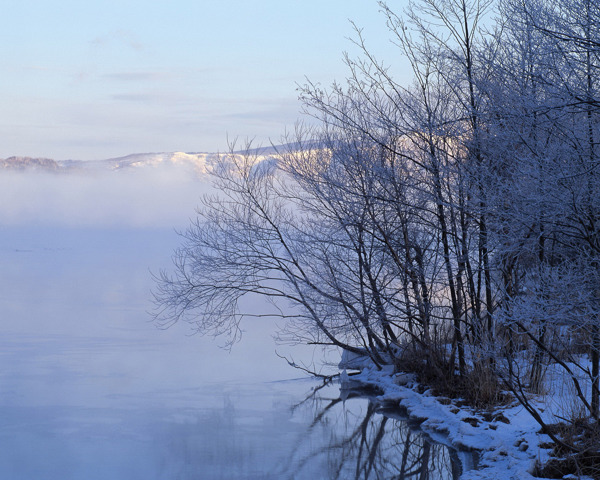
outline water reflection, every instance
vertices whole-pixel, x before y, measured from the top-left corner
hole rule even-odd
[[[472,454],[461,452],[442,443],[435,442],[408,419],[398,407],[377,403],[373,397],[355,392],[342,392],[342,396],[332,397],[332,386],[317,389],[294,409],[308,409],[312,418],[305,440],[326,430],[325,445],[313,449],[308,455],[300,453],[304,448],[297,448],[285,469],[290,478],[304,478],[303,471],[307,466],[319,463],[326,465],[327,479],[404,479],[408,480],[459,479],[464,468],[472,468],[474,461]]]
[[[0,260],[5,274],[0,276],[0,422],[0,479],[89,480],[211,480],[367,478],[429,479],[457,477],[460,454],[434,443],[401,418],[400,412],[384,412],[366,399],[340,397],[339,385],[314,388],[313,380],[273,381],[294,378],[297,373],[277,357],[271,337],[274,325],[257,319],[249,324],[243,340],[231,353],[219,350],[211,338],[193,337],[180,329],[159,331],[147,322],[151,281],[147,268],[156,271],[180,240],[171,230],[121,230],[46,228],[4,228],[0,241]]]
[[[308,388],[306,380],[247,385],[214,386],[187,392],[197,406],[175,406],[172,398],[178,392],[152,392],[153,406],[145,399],[118,399],[117,404],[131,406],[100,408],[42,406],[0,407],[0,477],[15,480],[42,478],[49,480],[154,479],[207,480],[294,479],[395,479],[426,480],[459,478],[467,455],[430,439],[396,409],[384,408],[365,398],[341,399],[336,385],[312,390],[309,396],[299,401]]]

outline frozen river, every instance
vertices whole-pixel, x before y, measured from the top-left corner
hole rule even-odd
[[[14,480],[251,479],[390,478],[404,469],[409,478],[458,478],[460,454],[431,442],[394,414],[384,417],[366,400],[339,401],[339,388],[334,385],[310,395],[317,384],[290,367],[274,352],[302,356],[308,353],[276,346],[272,339],[273,324],[263,320],[246,326],[244,338],[230,353],[220,349],[212,339],[191,335],[184,325],[160,331],[149,321],[151,272],[167,266],[178,238],[170,228],[85,228],[30,226],[4,226],[0,238],[0,312],[0,478]]]

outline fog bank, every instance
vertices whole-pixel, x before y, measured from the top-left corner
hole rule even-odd
[[[91,171],[64,173],[36,172],[30,171],[20,172],[2,171],[0,175],[0,225],[11,226],[113,227],[132,227],[136,228],[161,227],[184,227],[193,216],[203,194],[209,190],[210,181],[207,176],[200,178],[191,174],[187,169],[170,165],[156,168],[142,168],[119,171]]]

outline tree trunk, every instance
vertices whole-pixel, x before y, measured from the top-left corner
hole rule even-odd
[[[591,352],[592,374],[592,384],[591,413],[593,417],[597,420],[599,419],[600,401],[600,381],[599,377],[600,373],[600,329],[597,322],[592,327],[592,345]]]

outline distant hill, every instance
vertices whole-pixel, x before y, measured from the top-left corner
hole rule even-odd
[[[111,171],[135,171],[141,169],[176,168],[187,170],[192,174],[201,177],[207,175],[217,164],[224,154],[214,153],[206,153],[164,152],[162,153],[142,153],[132,154],[122,157],[91,161],[73,160],[55,160],[47,158],[38,158],[15,156],[0,160],[0,171],[39,172],[44,172],[60,174]],[[234,152],[235,156],[247,153],[255,157],[254,160],[258,163],[277,157],[278,148],[284,149],[290,145],[277,147],[259,148],[242,152]]]
[[[0,159],[0,168],[4,169],[23,170],[33,170],[58,171],[61,167],[59,163],[51,159],[45,158],[37,158],[12,156],[6,159]]]
[[[142,168],[177,167],[183,167],[200,176],[205,175],[217,162],[219,155],[211,153],[196,153],[170,152],[168,153],[143,153],[127,155],[123,157],[92,161],[70,160],[54,160],[46,158],[38,158],[14,156],[6,159],[0,159],[0,170],[49,172],[58,173],[105,171],[112,171],[133,170]]]
[[[104,160],[87,162],[64,162],[66,167],[87,168],[92,168],[114,170],[129,170],[143,168],[147,168],[168,167],[172,166],[188,168],[198,175],[204,175],[211,169],[218,159],[218,155],[209,153],[196,153],[171,152],[167,153],[145,153],[133,154],[121,157]]]

